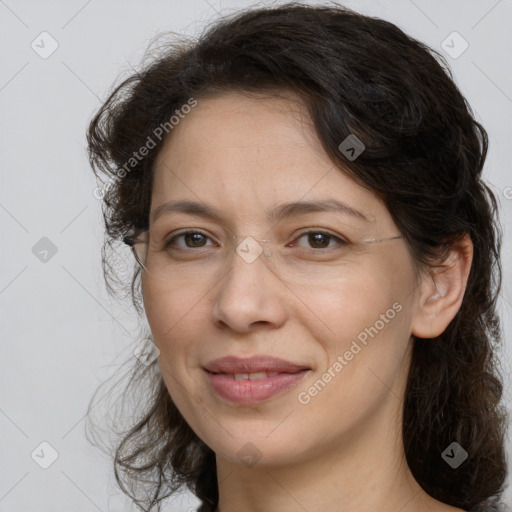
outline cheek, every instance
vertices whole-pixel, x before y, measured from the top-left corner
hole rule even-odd
[[[201,297],[189,290],[174,289],[164,282],[146,280],[143,284],[142,292],[146,317],[154,337],[155,344],[160,351],[158,362],[162,376],[172,400],[183,414],[190,410],[194,403],[202,401],[196,390],[195,375],[189,371],[192,366],[191,357],[199,352],[200,341],[204,335],[204,311],[201,311]]]
[[[311,328],[312,334],[322,345],[316,360],[322,361],[313,379],[296,390],[296,399],[300,403],[299,410],[305,422],[310,422],[323,431],[322,440],[336,438],[340,433],[352,431],[376,414],[383,404],[394,406],[402,395],[408,364],[406,357],[408,344],[406,309],[397,301],[393,301],[387,293],[363,294],[362,290],[357,295],[331,294],[326,299],[325,306],[321,311],[322,318],[334,332],[327,337],[321,337],[318,320]]]
[[[307,315],[308,328],[312,338],[322,345],[322,366],[318,369],[320,373],[329,372],[326,378],[333,382],[329,387],[334,388],[343,387],[344,393],[361,397],[371,391],[375,391],[371,381],[378,386],[383,387],[380,377],[385,382],[390,381],[401,368],[409,337],[407,330],[409,321],[408,310],[403,300],[401,290],[391,273],[380,274],[367,272],[359,275],[350,281],[332,283],[329,288],[309,292],[307,302],[314,314]]]
[[[142,288],[142,292],[146,317],[155,337],[155,342],[162,344],[161,351],[167,345],[167,341],[175,337],[174,333],[183,328],[198,325],[202,302],[206,300],[204,288],[201,293],[196,289],[178,288],[169,283],[162,281],[144,280]]]
[[[393,285],[392,280],[384,274],[380,275],[367,271],[355,273],[335,281],[331,281],[327,287],[317,288],[312,287],[307,293],[302,294],[306,310],[311,311],[301,319],[308,318],[309,329],[317,334],[319,340],[324,339],[331,346],[343,348],[343,344],[348,343],[367,327],[372,325],[390,308],[400,295]]]
[[[154,338],[155,345],[159,350],[158,364],[167,388],[173,400],[180,409],[187,406],[182,402],[181,391],[185,387],[190,391],[194,388],[189,369],[189,355],[197,349],[197,344],[192,341],[201,339],[201,317],[199,313],[201,304],[196,297],[190,297],[191,293],[184,290],[176,290],[164,283],[145,282],[143,286],[143,293],[145,313]]]

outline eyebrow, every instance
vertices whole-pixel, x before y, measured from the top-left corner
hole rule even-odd
[[[279,205],[272,210],[266,213],[266,217],[269,222],[279,221],[291,217],[309,213],[324,212],[332,212],[339,213],[351,216],[367,222],[373,222],[360,211],[339,200],[329,199],[327,200],[307,201],[303,201],[284,203]],[[152,222],[155,222],[158,218],[167,213],[176,212],[203,217],[218,222],[226,222],[226,220],[221,212],[212,206],[197,202],[188,200],[178,200],[165,203],[157,207],[152,214]]]

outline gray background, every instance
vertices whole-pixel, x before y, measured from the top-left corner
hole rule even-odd
[[[128,300],[120,304],[107,295],[101,274],[100,255],[103,228],[99,201],[95,196],[96,182],[87,162],[85,150],[85,127],[119,75],[138,65],[149,41],[163,30],[194,35],[220,14],[256,3],[222,0],[156,1],[56,1],[0,0],[0,103],[1,147],[0,219],[2,230],[0,277],[1,344],[0,373],[0,511],[134,511],[116,487],[109,459],[88,444],[84,431],[86,406],[100,383],[113,374],[119,364],[130,357],[137,341],[138,323]],[[512,177],[510,171],[510,119],[512,115],[512,73],[510,64],[512,0],[435,1],[417,0],[345,1],[345,6],[392,21],[408,33],[437,49],[456,30],[470,46],[458,57],[464,41],[453,38],[452,56],[447,56],[457,82],[491,137],[485,175],[500,199],[504,236],[504,289],[500,302],[506,342],[503,355],[508,404],[510,400],[512,287],[511,283]],[[186,511],[198,502],[188,494],[169,503],[165,510]],[[51,449],[39,443],[48,442],[59,455],[46,470],[37,463],[50,463]],[[45,59],[40,54],[51,49],[52,38],[59,45],[56,51]],[[512,493],[509,488],[506,502],[512,502]]]

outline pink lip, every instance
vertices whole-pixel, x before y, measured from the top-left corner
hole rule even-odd
[[[275,376],[257,380],[235,380],[232,376],[221,373],[215,374],[206,370],[209,381],[214,390],[223,398],[237,404],[249,404],[264,401],[294,386],[308,374],[310,370],[303,370],[293,373],[281,373]],[[251,372],[235,372],[238,373],[253,373]]]
[[[247,358],[240,358],[233,356],[229,356],[211,361],[204,366],[211,385],[218,395],[227,400],[239,404],[248,404],[266,400],[296,385],[311,370],[307,366],[293,363],[282,359],[269,356],[255,356]],[[258,373],[256,372],[279,373],[278,375],[256,380],[234,380],[233,376],[225,374]]]
[[[239,358],[235,356],[229,356],[211,361],[204,366],[204,369],[212,373],[246,373],[267,372],[292,373],[296,373],[302,370],[308,370],[308,366],[293,363],[282,359],[269,356],[254,356],[247,358]]]

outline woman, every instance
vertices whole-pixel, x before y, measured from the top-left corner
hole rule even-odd
[[[201,500],[200,511],[399,511],[497,511],[507,472],[504,449],[506,413],[501,403],[502,385],[494,351],[501,334],[495,308],[501,280],[499,227],[494,196],[480,178],[487,150],[487,136],[441,62],[443,58],[390,23],[342,8],[288,4],[276,7],[248,10],[219,21],[195,42],[169,44],[149,65],[120,84],[93,118],[87,135],[93,170],[111,179],[105,198],[106,249],[123,240],[132,248],[138,264],[130,286],[135,307],[148,323],[158,359],[135,359],[133,382],[146,382],[137,419],[117,447],[114,464],[119,485],[144,511],[159,507],[162,500],[185,485]],[[112,281],[115,266],[105,256],[105,276]]]

